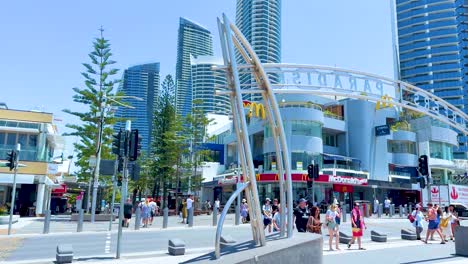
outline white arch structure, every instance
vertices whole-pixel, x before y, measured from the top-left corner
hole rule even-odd
[[[245,191],[248,204],[254,241],[261,246],[266,244],[263,228],[263,221],[250,145],[242,95],[247,94],[261,94],[266,112],[267,119],[272,129],[277,159],[278,171],[280,187],[280,200],[283,205],[287,203],[287,237],[292,237],[293,211],[291,169],[288,149],[279,108],[275,94],[314,94],[322,96],[331,96],[335,98],[352,98],[384,103],[411,110],[427,115],[452,127],[460,133],[468,134],[467,123],[468,115],[456,107],[429,92],[407,83],[368,73],[331,67],[315,66],[308,65],[261,63],[258,57],[251,46],[236,26],[223,14],[222,20],[218,18],[218,25],[224,61],[225,66],[214,69],[227,76],[227,89],[218,90],[216,94],[228,94],[230,98],[234,126],[237,138],[240,161],[244,180],[244,186],[235,192],[228,201],[220,217],[217,229],[215,245],[215,257],[220,258],[220,238],[225,216],[230,205],[241,192]],[[244,85],[240,83],[240,78],[243,74],[254,78],[256,82],[252,84]],[[281,236],[285,235],[285,213],[284,209],[281,218]],[[236,59],[236,51],[241,55],[245,63],[239,65]]]

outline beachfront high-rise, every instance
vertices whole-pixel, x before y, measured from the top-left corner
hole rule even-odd
[[[281,60],[281,0],[237,0],[236,11],[236,25],[246,38],[253,48],[262,63],[279,63]],[[255,79],[246,75],[242,75],[240,80],[243,85],[255,84]],[[255,95],[244,99],[249,99],[254,101],[261,100],[261,95]],[[241,63],[245,63],[240,54],[236,54],[237,61]],[[275,82],[278,76],[270,75],[270,81]]]
[[[124,102],[134,107],[134,108],[117,107],[116,117],[127,119],[132,121],[132,129],[138,129],[140,134],[142,135],[142,149],[145,153],[149,153],[151,149],[151,136],[153,128],[153,122],[154,106],[155,108],[159,96],[160,74],[160,63],[150,63],[130,67],[124,71],[121,85],[119,87],[119,91],[124,93],[127,96],[135,96],[143,99],[142,101],[131,99],[125,99]],[[121,122],[116,124],[115,129],[125,128],[125,123]]]
[[[401,80],[406,81],[431,92],[468,113],[467,87],[468,81],[468,44],[467,31],[468,27],[467,18],[467,1],[459,0],[396,0],[393,16],[396,20],[397,29],[396,33],[399,74]],[[460,146],[454,150],[455,158],[467,158],[468,144],[467,136],[459,135]]]
[[[206,55],[213,56],[213,51],[212,36],[209,30],[198,24],[185,18],[180,18],[180,23],[178,33],[177,61],[176,66],[176,109],[178,114],[185,116],[191,112],[192,104],[192,91],[193,93],[191,78],[191,56],[196,57]]]
[[[195,59],[192,55],[191,60],[192,88],[193,90],[193,100],[199,100],[202,102],[198,107],[202,109],[205,114],[213,114],[228,115],[230,112],[230,103],[228,95],[216,95],[215,90],[224,89],[227,85],[225,75],[217,73],[211,67],[224,65],[222,58],[211,56],[199,56]]]

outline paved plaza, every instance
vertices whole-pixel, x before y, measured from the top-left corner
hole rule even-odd
[[[112,231],[107,231],[108,222],[88,223],[84,226],[84,232],[76,233],[76,223],[70,221],[65,217],[54,217],[50,226],[51,233],[45,235],[41,234],[43,223],[40,218],[23,219],[18,223],[14,225],[15,234],[9,237],[5,235],[0,235],[0,256],[4,263],[52,263],[55,259],[55,249],[58,244],[72,244],[77,262],[94,263],[179,263],[213,251],[216,228],[212,226],[212,216],[202,215],[194,218],[194,227],[190,228],[186,225],[180,223],[178,217],[170,217],[168,229],[162,229],[162,217],[156,217],[152,226],[135,231],[133,227],[124,229],[122,248],[122,258],[116,262],[115,255],[117,235],[117,223],[113,224]],[[454,256],[454,243],[450,242],[441,246],[437,240],[425,245],[419,241],[405,241],[400,239],[400,228],[412,228],[407,219],[399,218],[366,218],[368,228],[363,237],[365,251],[358,251],[356,244],[349,251],[343,243],[340,251],[328,251],[328,236],[323,234],[324,263],[362,263],[362,259],[371,260],[380,264],[387,263],[457,263],[466,259]],[[234,225],[234,215],[230,214],[226,219],[223,234],[232,236],[238,243],[251,240],[251,230],[249,224]],[[167,247],[168,239],[179,238],[185,240],[187,250],[185,256],[175,257],[167,255]],[[388,243],[377,243],[370,240],[370,230],[375,230],[388,234]],[[349,221],[342,224],[341,229],[344,233],[351,234],[351,229]]]

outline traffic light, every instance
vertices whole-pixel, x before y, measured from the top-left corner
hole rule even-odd
[[[308,174],[308,178],[310,179],[314,178],[314,166],[313,164],[309,164],[307,168]]]
[[[118,176],[117,186],[122,186],[122,182],[123,178],[122,176]]]
[[[8,155],[7,160],[8,161],[7,165],[11,171],[16,167],[17,153],[15,150],[10,150],[12,151],[7,154]]]
[[[118,157],[118,172],[122,172],[123,170],[123,159],[122,157]]]
[[[129,155],[129,160],[132,161],[136,161],[141,154],[141,145],[142,139],[141,135],[139,135],[138,129],[134,129],[133,131],[132,129],[130,136]]]
[[[419,177],[418,181],[419,181],[420,188],[423,189],[426,187],[425,177]]]
[[[418,169],[419,173],[423,176],[428,176],[428,159],[427,155],[421,155],[418,160]]]
[[[317,163],[316,165],[314,165],[313,173],[313,177],[316,181],[319,177],[319,166]]]
[[[113,135],[112,146],[112,153],[121,157],[125,155],[125,134],[121,129],[119,132]]]

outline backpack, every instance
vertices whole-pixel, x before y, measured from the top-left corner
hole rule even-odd
[[[416,218],[412,215],[414,214],[409,214],[407,218],[408,218],[408,220],[412,223],[414,223],[415,219]]]

